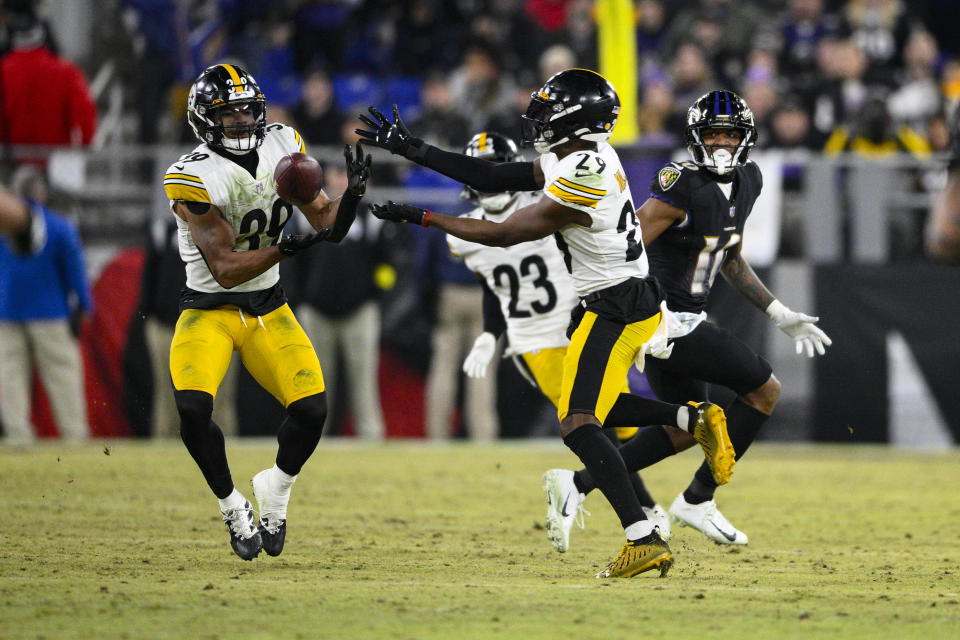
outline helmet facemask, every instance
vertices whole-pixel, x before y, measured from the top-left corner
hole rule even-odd
[[[696,164],[718,175],[726,175],[733,171],[736,166],[742,166],[746,162],[750,149],[753,145],[754,131],[743,127],[724,127],[712,125],[693,127],[688,130],[688,148]],[[741,136],[740,142],[736,145],[732,153],[725,147],[730,145],[707,145],[703,140],[702,132],[706,130],[714,130],[728,128],[738,131]]]
[[[737,95],[728,91],[713,91],[700,97],[688,110],[685,140],[688,149],[695,163],[717,175],[722,176],[728,175],[738,166],[744,165],[747,161],[750,149],[755,145],[757,136],[753,115],[746,103]],[[707,130],[725,130],[734,130],[740,133],[740,140],[732,152],[719,145],[706,145],[703,139],[703,132]]]
[[[205,70],[193,85],[188,98],[187,110],[188,122],[198,138],[212,148],[238,155],[242,155],[258,148],[264,140],[266,123],[266,113],[265,100],[255,80],[241,68],[234,65],[216,65]],[[224,127],[223,118],[226,112],[241,109],[250,113],[252,122]]]
[[[467,156],[479,158],[498,163],[513,162],[520,158],[516,143],[510,138],[500,133],[484,131],[473,136],[462,151]],[[517,197],[517,192],[511,191],[492,193],[480,192],[469,186],[465,186],[461,193],[461,197],[481,207],[490,219],[499,222],[506,218],[510,215],[500,215],[514,203]]]

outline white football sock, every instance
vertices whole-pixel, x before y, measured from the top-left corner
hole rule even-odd
[[[625,533],[628,540],[637,540],[650,534],[654,529],[654,524],[650,519],[645,519],[634,523],[625,528]]]
[[[235,487],[231,494],[223,499],[218,499],[221,511],[225,512],[233,509],[245,507],[246,499]]]

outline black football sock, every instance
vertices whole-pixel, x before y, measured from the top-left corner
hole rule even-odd
[[[640,430],[636,436],[621,447],[620,452],[628,471],[638,471],[675,454],[676,450],[672,441],[663,427],[649,427]]]
[[[180,432],[181,439],[199,468],[212,491],[219,500],[229,496],[234,488],[226,456],[223,432],[211,419],[213,407],[213,396],[205,392],[192,390],[183,391],[175,390],[175,396],[178,413],[181,421]]]
[[[604,428],[657,426],[662,425],[677,426],[678,409],[682,406],[651,399],[627,393],[620,393],[604,422]]]
[[[276,460],[276,464],[283,472],[293,476],[298,475],[303,465],[313,452],[319,442],[327,413],[327,407],[325,393],[319,393],[293,402],[287,408],[288,415],[279,428],[277,439],[279,444]]]
[[[580,459],[617,514],[624,528],[646,518],[634,492],[627,470],[617,449],[604,435],[600,426],[596,424],[585,424],[573,430],[564,438],[564,442]]]
[[[735,452],[735,459],[739,460],[745,453],[758,434],[769,415],[762,412],[744,403],[738,398],[725,410],[728,433]],[[708,464],[704,461],[695,474],[694,479],[684,494],[687,502],[693,504],[712,499],[717,485]]]
[[[631,474],[630,476],[634,491],[642,507],[652,508],[656,505],[655,501],[647,490],[643,481],[639,474]],[[582,469],[574,473],[574,483],[580,493],[587,494],[597,487],[587,469]],[[604,433],[617,447],[622,447],[625,442],[621,442],[615,435],[616,431],[612,429],[604,429]]]

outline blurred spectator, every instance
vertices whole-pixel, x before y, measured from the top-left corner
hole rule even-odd
[[[291,112],[294,125],[306,142],[312,145],[331,145],[343,143],[341,131],[346,117],[335,105],[333,86],[327,72],[315,68],[308,72],[303,81],[301,98],[293,108]]]
[[[960,108],[954,109],[950,131],[951,142],[949,151],[947,184],[942,195],[938,198],[931,214],[928,219],[925,231],[925,247],[927,255],[934,259],[960,265]]]
[[[847,0],[843,15],[850,39],[855,43],[866,58],[867,67],[865,77],[869,83],[884,84],[891,87],[895,75],[896,64],[900,57],[909,32],[910,24],[906,8],[900,0]]]
[[[547,47],[540,56],[538,63],[541,84],[558,72],[571,68],[578,67],[576,56],[573,50],[568,46],[564,44],[558,44]]]
[[[279,21],[268,25],[267,31],[268,42],[261,54],[256,69],[256,76],[261,79],[259,85],[273,114],[269,117],[269,121],[289,121],[292,117],[278,117],[278,109],[290,110],[301,99],[301,76],[296,67],[292,41],[293,26],[289,22]]]
[[[482,302],[483,291],[475,275],[460,261],[451,256],[446,240],[446,234],[436,229],[429,229],[423,234],[419,234],[423,239],[418,262],[418,281],[433,289],[435,296],[435,322],[432,332],[432,354],[426,386],[426,434],[431,440],[445,439],[451,436],[461,380],[463,385],[463,421],[470,438],[477,440],[491,440],[499,435],[499,420],[496,408],[496,374],[482,378],[470,378],[461,375],[461,363],[471,349],[476,336],[483,332]]]
[[[152,144],[157,142],[170,104],[169,91],[176,81],[184,76],[186,28],[183,11],[173,0],[123,0],[129,11],[124,16],[134,30],[134,50],[136,54],[136,66],[131,75],[137,97],[135,104],[138,120],[138,142]]]
[[[456,110],[450,84],[443,72],[435,71],[425,77],[421,87],[421,111],[417,117],[411,120],[411,129],[429,143],[447,149],[458,147],[466,143],[469,126],[465,117]]]
[[[788,79],[793,89],[801,91],[809,91],[817,81],[817,48],[820,41],[826,37],[837,38],[841,33],[842,23],[838,16],[824,11],[824,0],[789,0],[787,11],[778,18],[762,28],[755,44],[760,47],[768,47],[777,54],[779,70],[783,77]]]
[[[565,5],[566,20],[564,29],[554,36],[553,42],[563,43],[573,51],[580,67],[595,70],[598,66],[598,40],[596,24],[593,16],[594,0],[566,0]]]
[[[370,215],[367,205],[360,205],[356,220],[346,237],[338,244],[327,244],[318,251],[306,252],[285,264],[297,285],[297,316],[316,350],[323,369],[330,415],[336,415],[338,397],[345,397],[353,413],[355,432],[358,437],[368,440],[381,440],[385,435],[378,379],[381,318],[378,298],[381,290],[391,288],[397,276],[388,259],[389,248],[382,232],[382,222]],[[341,163],[325,166],[325,189],[332,197],[347,190],[347,173]],[[297,219],[307,227],[305,220]]]
[[[778,97],[775,85],[776,78],[765,70],[758,69],[747,74],[742,91],[743,97],[750,106],[754,116],[759,144],[765,144],[769,137],[770,118],[778,103]]]
[[[504,66],[518,75],[533,73],[538,58],[547,45],[548,36],[530,18],[524,10],[524,3],[518,0],[490,0],[485,3],[474,3],[474,13],[469,22],[469,37],[482,39],[490,42],[502,52]]]
[[[458,138],[458,145],[467,142],[466,130],[478,131],[486,128],[489,121],[500,112],[512,105],[514,84],[512,78],[502,68],[498,51],[486,41],[476,40],[466,46],[464,51],[461,65],[452,73],[450,80],[450,100],[467,123],[466,129]]]
[[[639,0],[635,5],[636,33],[636,45],[639,69],[643,72],[647,71],[652,67],[657,66],[661,50],[663,49],[669,25],[666,7],[662,0]]]
[[[347,43],[348,25],[351,9],[355,3],[335,0],[305,0],[298,3],[291,20],[294,27],[292,44],[296,68],[302,73],[315,66],[322,66],[329,69],[338,69],[342,67],[343,52]]]
[[[811,128],[809,116],[798,99],[792,97],[785,99],[772,114],[770,120],[770,138],[761,142],[762,146],[780,149],[804,149],[813,150],[822,148],[824,140],[817,138]]]
[[[671,22],[666,44],[666,55],[670,56],[678,53],[686,44],[694,42],[700,45],[715,71],[722,73],[730,80],[735,77],[752,45],[753,38],[764,18],[763,12],[749,3],[726,0],[696,0],[680,11]],[[686,105],[692,103],[698,96],[694,96]]]
[[[80,237],[73,225],[60,215],[46,208],[47,186],[42,173],[35,166],[23,165],[14,172],[12,184],[14,194],[25,201],[30,210],[34,227],[33,240],[26,253],[15,250],[8,239],[0,239],[0,407],[7,443],[28,444],[34,441],[34,431],[30,421],[31,389],[35,369],[46,390],[56,424],[63,439],[78,441],[89,438],[82,361],[78,344],[71,328],[71,318],[79,327],[79,318],[91,311],[92,299],[86,274]],[[0,206],[17,208],[20,204],[6,192]]]
[[[714,87],[715,81],[709,66],[701,48],[697,44],[689,43],[680,46],[673,57],[673,61],[670,69],[674,91],[674,109],[668,122],[668,127],[675,131],[681,131],[685,128],[687,107],[692,104],[701,96]]]
[[[815,130],[824,137],[828,136],[839,126],[851,120],[864,102],[868,93],[868,86],[864,79],[867,63],[866,58],[854,42],[848,40],[836,41],[825,37],[819,42],[817,54],[818,64],[821,71],[821,79],[808,98],[812,111],[812,122]]]
[[[882,97],[876,96],[866,100],[858,111],[850,124],[841,125],[831,134],[824,147],[824,154],[835,154],[848,151],[869,158],[878,159],[902,152],[907,152],[918,157],[928,157],[930,152],[929,144],[925,138],[905,125],[896,125],[891,117],[885,101]]]
[[[397,71],[402,75],[416,76],[422,74],[424,64],[450,66],[457,60],[459,52],[458,44],[462,39],[464,25],[451,14],[449,4],[435,0],[414,0],[403,4],[402,13],[396,27],[394,51],[394,61]]]
[[[89,145],[95,135],[97,112],[85,76],[79,67],[55,54],[45,42],[45,28],[28,5],[22,12],[6,12],[10,38],[10,52],[0,60],[0,142],[31,145]]]
[[[160,438],[179,438],[180,420],[174,398],[174,391],[170,375],[169,358],[170,348],[180,311],[179,307],[181,290],[186,286],[186,273],[179,252],[178,230],[173,216],[166,210],[163,215],[154,217],[149,226],[141,284],[139,311],[144,319],[144,332],[152,372],[151,435]],[[213,418],[226,436],[237,435],[238,426],[237,409],[237,383],[239,357],[235,354],[215,397]]]
[[[544,83],[532,72],[522,74],[518,79],[518,84],[514,87],[512,105],[493,117],[489,123],[487,129],[506,135],[520,144],[523,139],[522,122],[522,116],[530,103],[531,95],[539,89]]]
[[[675,133],[679,129],[668,127],[667,120],[675,103],[671,88],[663,76],[656,74],[651,74],[643,81],[641,99],[638,108],[638,123],[642,145],[666,147],[677,144],[679,140]]]
[[[897,88],[888,99],[888,103],[892,117],[898,122],[905,124],[920,132],[926,132],[930,120],[942,111],[942,99],[939,85],[936,75],[936,64],[938,56],[938,46],[930,33],[924,30],[913,30],[904,49],[904,70],[897,74]]]

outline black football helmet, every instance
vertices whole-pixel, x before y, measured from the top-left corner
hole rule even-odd
[[[190,90],[187,107],[188,122],[199,139],[213,148],[237,154],[243,154],[259,147],[264,140],[266,121],[265,98],[252,75],[238,65],[220,64],[206,68],[196,80]],[[231,127],[231,135],[227,136],[218,111],[223,109],[247,106],[255,119],[251,126]]]
[[[741,166],[746,163],[750,150],[757,140],[757,133],[752,112],[742,98],[733,92],[722,90],[716,90],[703,95],[688,109],[685,142],[696,164],[719,175],[727,174],[736,166]],[[724,150],[710,151],[703,142],[701,132],[706,129],[717,129],[728,128],[740,131],[741,140],[733,154],[727,157],[728,153]]]
[[[568,69],[555,74],[536,92],[531,95],[531,101],[523,118],[523,142],[532,144],[538,153],[547,153],[557,145],[576,139],[603,141],[609,138],[616,123],[620,108],[619,98],[612,84],[596,72],[584,69]]]
[[[464,148],[463,153],[468,156],[479,158],[499,163],[516,161],[519,157],[518,148],[514,140],[507,136],[496,132],[484,131],[473,136]],[[466,185],[461,193],[461,197],[480,206],[489,213],[497,213],[506,209],[515,197],[515,192],[485,193],[476,190]]]

